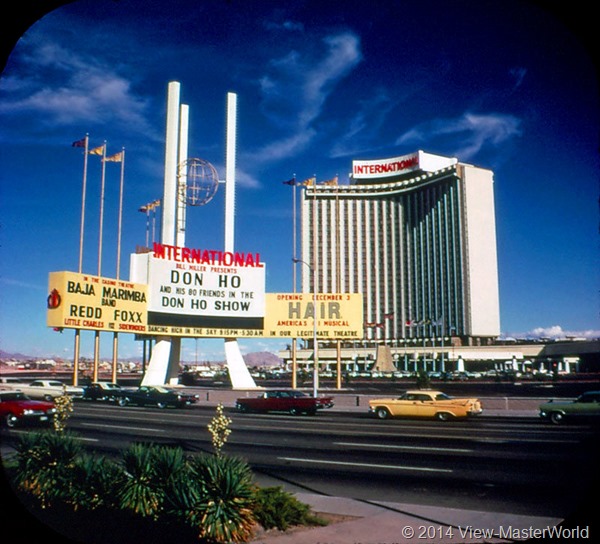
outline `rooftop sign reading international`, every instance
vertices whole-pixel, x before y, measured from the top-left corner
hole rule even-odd
[[[419,150],[412,154],[392,158],[369,160],[354,160],[352,163],[352,177],[355,179],[375,179],[398,176],[420,170],[430,172],[438,170],[457,163],[457,159],[437,156]]]

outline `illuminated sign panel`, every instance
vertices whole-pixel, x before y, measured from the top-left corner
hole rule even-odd
[[[247,265],[248,260],[239,260],[236,266],[233,254],[223,254],[223,258],[209,261],[204,264],[191,260],[174,260],[148,255],[148,320],[149,332],[168,334],[189,334],[194,336],[192,329],[202,330],[206,336],[206,330],[221,329],[231,330],[240,329],[259,330],[263,328],[265,308],[265,266],[252,258],[252,265]],[[214,332],[215,337],[224,334]],[[169,328],[166,333],[164,327]]]
[[[49,294],[47,300],[47,325],[56,328],[69,328],[119,332],[145,333],[147,329],[147,289],[146,285],[102,277],[63,271],[49,273]]]
[[[284,293],[272,294],[266,294],[267,310],[265,317],[264,333],[266,337],[312,338],[314,332],[314,295],[310,293]],[[324,339],[351,339],[363,337],[363,294],[331,293],[318,293],[316,297],[317,331],[317,337]]]

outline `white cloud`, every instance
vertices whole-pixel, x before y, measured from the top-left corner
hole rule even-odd
[[[38,44],[34,41],[27,43],[26,49],[21,58],[23,65],[20,77],[12,79],[0,88],[4,96],[0,106],[0,113],[7,118],[27,115],[35,117],[37,123],[54,126],[73,126],[85,123],[111,123],[116,129],[121,128],[151,136],[155,132],[145,117],[149,106],[147,100],[135,94],[130,81],[122,76],[110,66],[100,64],[97,57],[88,57],[81,53],[66,49],[53,43]]]
[[[467,112],[457,119],[438,119],[418,125],[407,131],[396,140],[396,145],[403,144],[416,144],[426,141],[431,145],[440,139],[451,137],[453,142],[461,142],[453,150],[453,154],[464,160],[470,160],[483,148],[489,146],[498,146],[521,134],[520,125],[520,120],[514,116],[494,113],[486,114],[476,114]]]
[[[573,338],[600,339],[600,330],[594,330],[590,329],[586,330],[564,330],[559,324],[547,327],[538,327],[526,332],[520,332],[508,333],[502,336],[517,338],[546,339],[551,339],[556,340]]]
[[[327,100],[341,80],[362,60],[359,38],[354,33],[346,32],[323,38],[320,42],[303,40],[301,49],[295,49],[270,62],[267,72],[259,80],[262,97],[261,108],[266,117],[279,129],[286,131],[286,135],[279,140],[272,141],[253,153],[255,161],[277,160],[306,148],[318,132],[311,126],[320,116]]]

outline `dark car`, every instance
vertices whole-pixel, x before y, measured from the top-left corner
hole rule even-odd
[[[8,428],[13,428],[21,424],[52,424],[56,412],[56,408],[53,402],[33,400],[20,391],[0,391],[0,418]]]
[[[94,382],[84,387],[82,396],[82,400],[93,401],[101,401],[116,402],[125,390],[119,385],[117,383],[109,382]]]
[[[332,397],[316,397],[310,396],[302,392],[293,390],[289,391],[268,391],[261,394],[260,396],[252,398],[238,398],[236,401],[236,409],[243,412],[286,412],[295,415],[303,413],[314,415],[319,410],[332,407],[334,404]]]
[[[566,401],[557,401],[553,399],[539,406],[539,413],[541,418],[549,421],[555,424],[560,424],[568,420],[573,421],[591,421],[600,422],[600,391],[590,391],[582,394],[574,400]]]
[[[142,406],[156,406],[160,408],[172,407],[181,408],[197,402],[199,398],[198,395],[193,395],[177,390],[176,391],[160,386],[141,386],[137,389],[133,390],[126,390],[120,393],[118,399],[119,405],[124,406],[131,404]]]

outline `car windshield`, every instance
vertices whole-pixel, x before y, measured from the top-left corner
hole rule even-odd
[[[437,393],[435,397],[436,400],[448,400],[452,399],[452,397],[444,393]]]
[[[0,396],[0,402],[13,401],[18,401],[31,400],[24,393],[18,392],[11,392],[9,393],[2,393]]]

